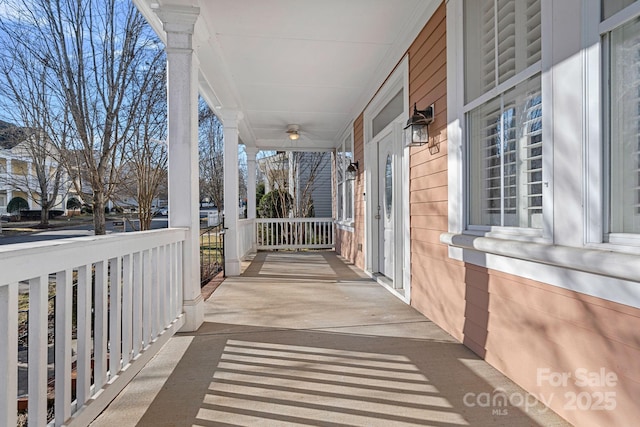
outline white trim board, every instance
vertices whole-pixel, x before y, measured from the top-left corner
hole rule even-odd
[[[637,281],[640,277],[640,266],[635,255],[597,250],[558,246],[455,234],[443,233],[440,240],[444,243],[450,245],[450,256],[459,260],[490,269],[591,296],[640,309],[640,287]]]

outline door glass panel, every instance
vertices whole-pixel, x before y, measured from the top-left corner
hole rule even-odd
[[[386,218],[389,220],[391,216],[392,206],[392,164],[391,155],[388,154],[385,167],[385,202]]]

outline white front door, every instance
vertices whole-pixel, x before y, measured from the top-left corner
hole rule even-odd
[[[378,142],[378,205],[379,249],[379,272],[392,280],[394,279],[394,206],[395,201],[393,196],[395,179],[393,145],[393,134],[391,133]]]

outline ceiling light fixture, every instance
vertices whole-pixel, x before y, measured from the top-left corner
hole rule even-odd
[[[286,133],[288,134],[288,138],[293,141],[298,140],[300,136],[299,131],[299,126],[294,124],[289,124]]]

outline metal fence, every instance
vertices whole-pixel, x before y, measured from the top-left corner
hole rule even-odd
[[[221,222],[213,226],[207,226],[200,229],[200,271],[201,287],[206,284],[221,271],[224,269],[224,217]]]

